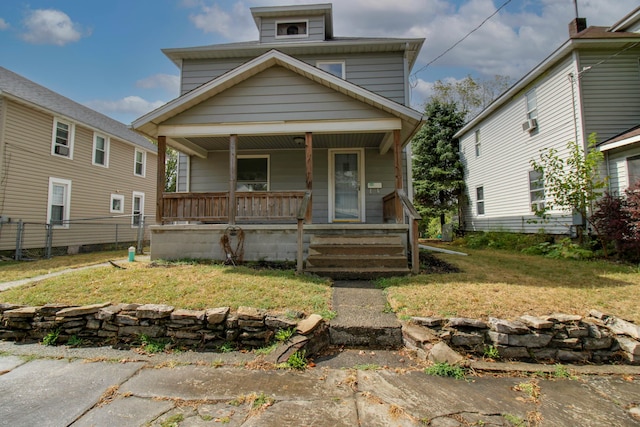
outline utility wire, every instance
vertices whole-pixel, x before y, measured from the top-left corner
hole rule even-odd
[[[442,53],[418,70],[412,73],[411,76],[415,76],[427,68],[432,64],[452,50],[461,43],[473,33],[483,26],[483,25],[511,2],[513,0],[507,0],[497,9],[489,16],[485,19],[477,26],[469,32],[463,37]]]

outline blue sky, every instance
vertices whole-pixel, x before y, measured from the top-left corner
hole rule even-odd
[[[257,39],[257,31],[250,14],[250,7],[259,6],[320,3],[324,1],[286,0],[0,0],[0,65],[72,99],[126,123],[178,96],[178,68],[160,52],[162,48],[195,46]],[[511,0],[500,12],[449,53],[417,74],[416,84],[412,94],[414,107],[419,109],[436,80],[460,79],[469,74],[481,78],[501,74],[517,79],[566,41],[568,34],[567,26],[574,16],[574,0]],[[414,70],[418,70],[459,40],[508,0],[337,0],[333,2],[334,32],[336,36],[391,37],[422,37],[427,39]],[[610,26],[637,6],[637,0],[578,0],[580,15],[587,18],[588,25]]]

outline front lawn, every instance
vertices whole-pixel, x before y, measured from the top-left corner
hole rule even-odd
[[[514,319],[523,314],[542,315],[560,312],[583,315],[594,309],[640,323],[640,273],[637,267],[616,264],[604,261],[580,261],[548,258],[495,249],[474,250],[466,248],[455,247],[450,249],[466,252],[470,256],[435,254],[437,258],[458,267],[462,272],[445,274],[426,274],[403,278],[381,279],[377,283],[386,289],[389,302],[399,316],[455,316],[479,318],[495,317]]]
[[[137,261],[133,263],[120,263],[125,269],[110,267],[99,267],[75,272],[0,292],[0,301],[28,305],[42,305],[48,303],[58,303],[80,305],[108,302],[117,303],[166,304],[185,309],[198,309],[228,306],[234,309],[241,305],[281,312],[295,310],[310,313],[329,314],[331,290],[329,281],[312,277],[296,276],[292,270],[260,270],[243,267],[231,267],[198,263],[178,263],[160,264]]]
[[[129,256],[126,250],[121,250],[117,251],[112,251],[94,252],[72,255],[68,255],[33,261],[16,261],[6,260],[0,261],[0,283],[20,280],[50,273],[70,268],[76,268],[90,265],[103,263],[109,260],[125,259]]]

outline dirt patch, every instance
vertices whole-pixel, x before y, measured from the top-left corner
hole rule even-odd
[[[459,268],[448,263],[425,251],[421,251],[419,255],[420,267],[421,273],[426,274],[437,274],[458,273],[462,271]]]

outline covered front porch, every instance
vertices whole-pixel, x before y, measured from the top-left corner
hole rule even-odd
[[[135,122],[134,128],[158,140],[158,189],[165,188],[165,150],[168,145],[184,154],[187,160],[180,171],[181,185],[178,193],[157,192],[157,226],[152,228],[151,258],[199,257],[225,259],[237,257],[219,245],[224,233],[228,233],[227,240],[242,234],[243,260],[294,261],[301,272],[315,247],[325,251],[326,243],[314,242],[314,236],[337,234],[369,244],[368,236],[397,235],[393,239],[379,244],[395,252],[400,245],[406,262],[409,253],[413,256],[412,268],[417,271],[417,222],[419,217],[407,196],[411,181],[410,156],[407,144],[422,122],[421,114],[279,52],[272,51],[180,97]],[[333,245],[341,245],[346,253],[331,252],[347,261],[357,246],[343,239]],[[315,261],[325,263],[325,259],[316,254]]]

